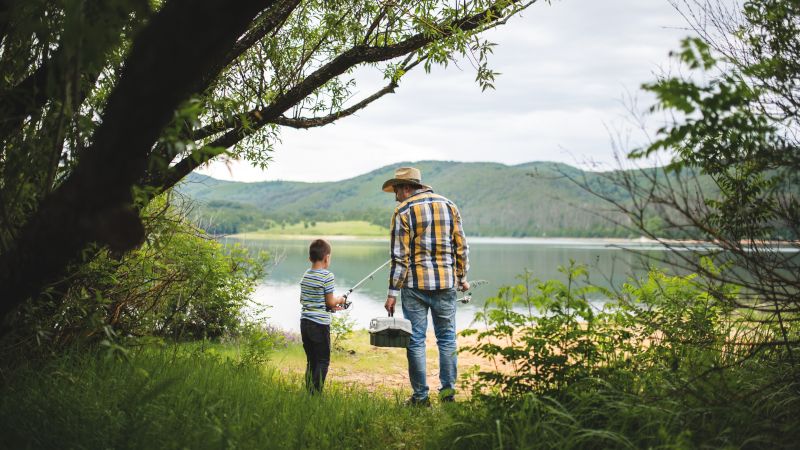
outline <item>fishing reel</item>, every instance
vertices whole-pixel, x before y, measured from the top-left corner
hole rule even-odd
[[[347,300],[349,295],[352,291],[352,289],[343,295],[344,302],[341,306],[344,310],[348,309],[351,305],[353,303]]]
[[[463,304],[467,304],[471,302],[472,298],[472,289],[489,283],[487,280],[476,280],[470,282],[470,289],[462,297],[457,299],[457,301]]]
[[[351,292],[348,292],[342,296],[345,301],[344,303],[340,305],[342,309],[346,310],[351,306],[352,302],[348,301],[347,300],[348,296]],[[335,310],[326,306],[326,311],[331,312],[335,312]]]

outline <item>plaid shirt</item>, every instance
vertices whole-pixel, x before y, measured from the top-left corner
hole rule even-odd
[[[388,296],[398,297],[401,287],[409,287],[424,290],[434,290],[450,288],[456,286],[456,281],[466,281],[466,274],[469,269],[468,256],[468,248],[462,226],[459,211],[454,203],[429,189],[419,189],[395,209],[392,219],[391,230],[391,264]]]

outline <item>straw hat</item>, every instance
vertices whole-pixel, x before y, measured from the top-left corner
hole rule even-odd
[[[411,167],[403,167],[396,169],[396,170],[393,178],[383,183],[382,191],[392,193],[395,185],[404,184],[409,184],[416,185],[422,188],[426,188],[430,189],[430,187],[421,183],[421,173],[418,169]]]

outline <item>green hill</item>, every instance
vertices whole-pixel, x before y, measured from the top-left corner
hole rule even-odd
[[[606,180],[601,174],[583,171],[567,165],[548,162],[535,162],[512,166],[495,163],[477,163],[425,161],[397,163],[350,179],[334,182],[313,183],[282,181],[247,183],[223,181],[193,173],[179,187],[180,191],[197,202],[195,212],[198,223],[213,233],[232,233],[268,228],[285,224],[320,221],[364,220],[387,228],[395,204],[393,195],[381,192],[381,184],[391,177],[397,167],[412,165],[422,170],[424,182],[459,205],[467,234],[474,236],[570,236],[575,237],[598,236],[630,236],[629,231],[603,218],[610,215],[619,221],[623,218],[610,212],[612,208],[567,179],[564,174],[584,179],[593,186],[620,201],[626,201],[624,192]]]

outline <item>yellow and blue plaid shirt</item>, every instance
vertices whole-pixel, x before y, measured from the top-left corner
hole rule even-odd
[[[434,290],[452,288],[459,282],[466,279],[466,275],[469,269],[468,248],[462,226],[459,212],[455,204],[443,196],[433,193],[431,189],[418,189],[407,199],[398,205],[393,214],[391,226],[391,263],[388,295],[397,297],[402,286],[424,290]]]

